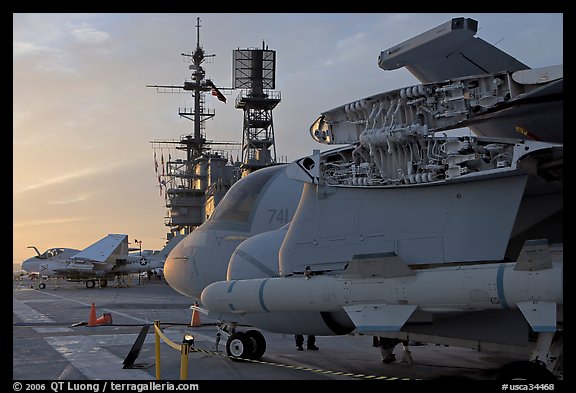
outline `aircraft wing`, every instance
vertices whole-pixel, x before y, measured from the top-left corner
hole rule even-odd
[[[96,263],[106,263],[108,259],[111,255],[128,255],[128,235],[122,234],[110,234],[71,257],[73,259],[87,260]]]
[[[82,272],[93,272],[94,267],[94,263],[88,261],[78,260],[79,261],[74,261],[60,268],[54,268],[53,271],[61,274],[65,274],[73,272],[77,273]]]
[[[477,33],[478,22],[472,18],[456,18],[381,52],[377,62],[383,70],[393,70],[404,67],[423,83],[446,80],[460,77],[506,71],[517,71],[531,68],[482,39],[473,36]]]

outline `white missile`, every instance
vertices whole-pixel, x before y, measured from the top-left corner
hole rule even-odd
[[[416,309],[429,312],[464,312],[494,309],[519,308],[535,332],[556,332],[556,307],[563,303],[562,276],[562,262],[554,261],[546,268],[538,270],[518,269],[517,263],[463,264],[456,266],[414,269],[407,266],[396,256],[386,256],[387,263],[378,265],[379,271],[370,270],[370,260],[353,259],[344,275],[320,275],[224,281],[216,282],[208,286],[202,293],[202,302],[211,314],[233,313],[238,314],[311,311],[324,312],[345,311],[354,323],[358,331],[399,331]]]

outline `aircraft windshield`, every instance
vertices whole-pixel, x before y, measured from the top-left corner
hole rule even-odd
[[[53,257],[58,255],[65,251],[61,248],[53,248],[55,249],[50,249],[46,251],[46,252],[36,258],[42,259],[45,259]]]
[[[283,168],[282,165],[277,167],[263,168],[251,174],[235,184],[226,194],[216,208],[214,213],[211,219],[244,223],[248,222],[253,208],[256,201],[263,188],[270,178]]]

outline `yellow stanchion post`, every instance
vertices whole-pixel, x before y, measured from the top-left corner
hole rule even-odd
[[[181,361],[180,376],[180,380],[187,380],[188,378],[188,361],[189,347],[189,343],[185,343],[181,344]]]
[[[158,331],[160,327],[160,323],[157,319],[154,323],[155,331],[155,348],[156,364],[155,368],[156,372],[156,380],[160,380],[161,379],[160,366],[160,336]]]

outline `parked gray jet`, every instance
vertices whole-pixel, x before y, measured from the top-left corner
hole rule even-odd
[[[41,254],[35,246],[29,246],[36,251],[37,255],[26,260],[22,264],[22,269],[28,272],[37,272],[41,278],[60,277],[73,281],[84,281],[87,288],[93,288],[96,284],[98,280],[101,286],[107,286],[107,280],[125,276],[129,274],[153,270],[162,268],[169,253],[184,236],[176,236],[170,240],[162,250],[153,252],[149,251],[130,255],[128,245],[128,235],[122,234],[110,234],[81,251],[69,248],[51,248]],[[44,289],[47,284],[43,281],[39,283],[39,289]]]

